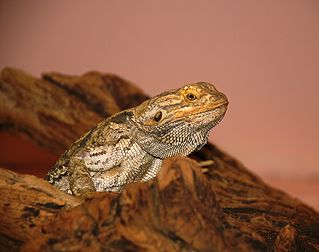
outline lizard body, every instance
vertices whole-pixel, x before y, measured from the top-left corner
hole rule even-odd
[[[190,84],[178,89],[165,92],[152,98],[133,108],[122,111],[104,120],[75,142],[62,156],[48,174],[48,181],[63,191],[78,196],[84,196],[94,191],[120,191],[126,184],[137,181],[146,181],[156,176],[164,158],[179,155],[186,156],[206,144],[210,130],[220,122],[226,112],[228,101],[225,95],[217,90],[211,83],[199,82],[194,84]]]

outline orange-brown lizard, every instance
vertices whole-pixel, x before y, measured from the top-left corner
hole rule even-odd
[[[210,131],[215,126],[222,120],[227,109],[228,101],[225,95],[217,90],[212,84],[201,82],[189,84],[181,88],[165,92],[152,98],[133,108],[122,111],[104,120],[78,140],[65,152],[48,174],[48,181],[61,190],[77,196],[84,196],[94,191],[120,191],[126,184],[138,181],[146,181],[156,176],[164,158],[179,155],[185,156],[205,145]]]

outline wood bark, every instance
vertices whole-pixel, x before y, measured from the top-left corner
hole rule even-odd
[[[3,169],[0,170],[0,250],[47,251],[319,251],[319,214],[298,200],[279,190],[270,187],[255,175],[250,172],[239,162],[212,144],[208,144],[200,151],[187,158],[177,157],[166,160],[157,178],[146,183],[134,183],[129,185],[120,193],[96,193],[83,202],[59,191],[40,178],[28,175],[19,175]],[[0,129],[6,131],[27,137],[39,145],[59,155],[75,140],[87,130],[104,118],[123,109],[136,105],[148,98],[141,90],[132,84],[114,75],[92,72],[79,76],[71,76],[54,73],[44,74],[41,79],[35,78],[19,70],[8,68],[1,71],[0,86]],[[196,161],[210,161],[210,165],[201,168]]]
[[[148,98],[141,90],[129,82],[115,75],[107,74],[101,74],[95,71],[89,72],[81,76],[70,76],[57,73],[44,73],[41,79],[35,78],[19,70],[11,68],[6,68],[1,71],[0,82],[0,130],[7,131],[24,136],[28,137],[39,145],[50,150],[56,154],[60,154],[75,140],[84,133],[103,119],[126,108],[135,106]]]

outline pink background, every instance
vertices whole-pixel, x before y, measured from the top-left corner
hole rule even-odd
[[[229,97],[230,103],[229,110],[225,118],[211,136],[211,140],[239,159],[253,171],[272,184],[282,188],[319,209],[319,98],[319,0],[267,0],[153,1],[83,1],[0,0],[0,67],[13,66],[38,76],[45,71],[58,71],[71,74],[80,74],[90,70],[115,73],[137,84],[151,96],[167,89],[179,87],[185,83],[203,80],[212,82]],[[15,140],[2,134],[0,145],[0,166],[12,166],[9,156],[15,148],[8,148],[8,143]],[[39,166],[49,169],[49,163],[54,161],[56,157],[40,158],[36,149],[34,155],[20,158],[28,161],[31,166]]]

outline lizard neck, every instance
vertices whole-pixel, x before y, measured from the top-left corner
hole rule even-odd
[[[136,127],[134,131],[134,141],[146,152],[156,158],[162,159],[178,155],[185,156],[196,150],[200,148],[207,143],[207,139],[210,131],[213,125],[206,125],[201,127],[200,129],[184,122],[179,125],[175,125],[166,130],[161,132],[145,133],[145,130],[140,128]]]

